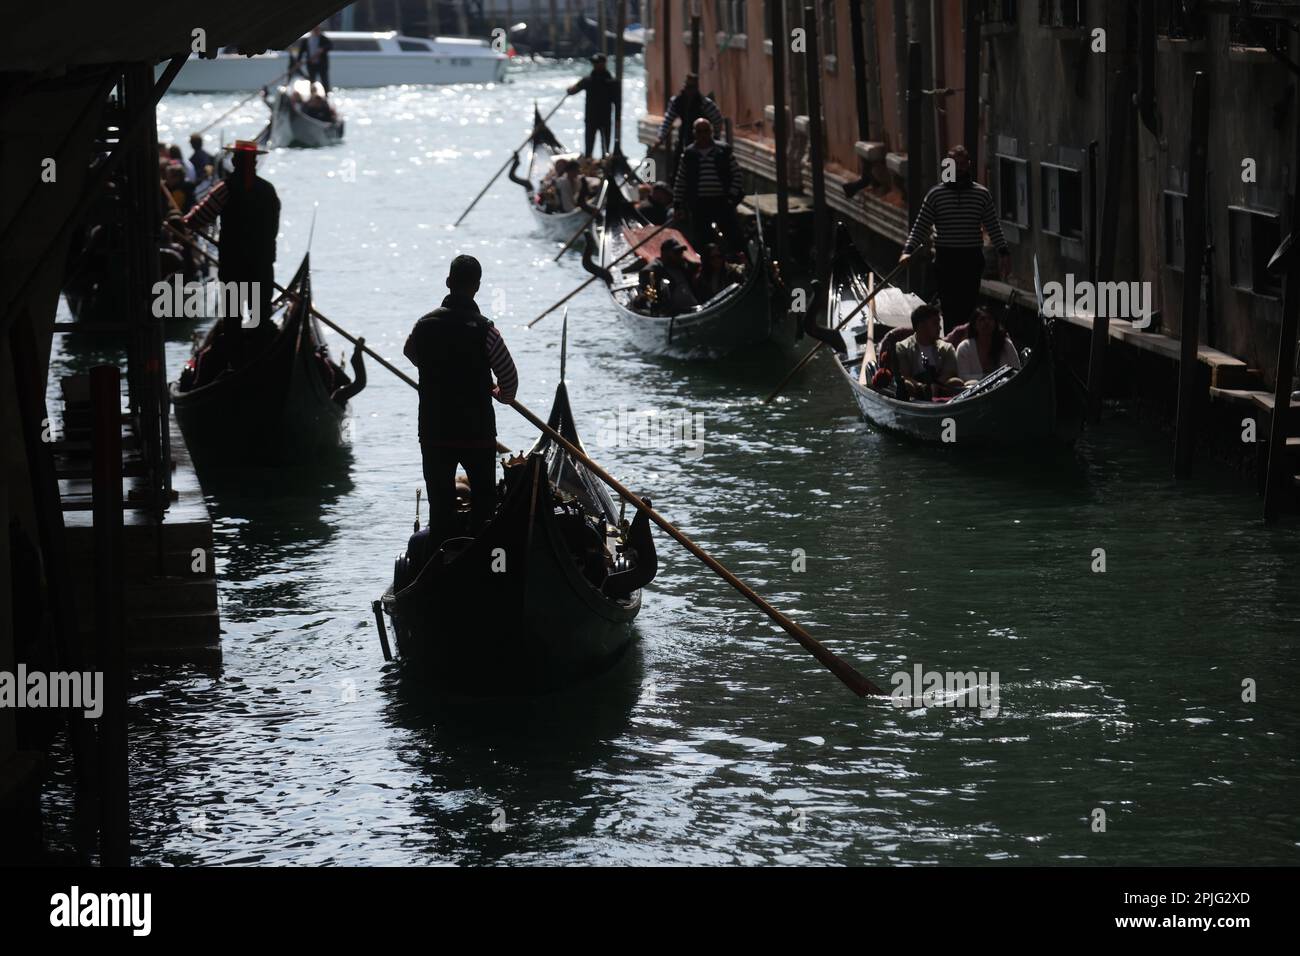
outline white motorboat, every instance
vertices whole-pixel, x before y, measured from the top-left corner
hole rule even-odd
[[[334,45],[329,54],[329,76],[331,88],[369,88],[393,85],[429,85],[500,82],[504,78],[509,58],[493,49],[487,40],[459,37],[420,38],[401,35],[394,32],[324,32]],[[248,92],[281,82],[289,68],[289,51],[276,51],[249,56],[223,51],[211,60],[192,56],[169,87],[172,92]],[[156,72],[161,75],[164,65],[160,65]]]

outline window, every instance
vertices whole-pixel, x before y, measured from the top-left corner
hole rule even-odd
[[[1084,19],[1084,0],[1039,0],[1039,20],[1041,26],[1075,28],[1082,26]]]
[[[998,181],[999,219],[1020,228],[1028,228],[1030,224],[1030,206],[1028,164],[1025,160],[1009,156],[997,155]]]
[[[1204,12],[1201,8],[1200,0],[1159,0],[1157,10],[1157,34],[1173,39],[1190,40],[1204,38],[1206,25]]]
[[[1170,268],[1181,271],[1185,268],[1184,211],[1186,198],[1186,194],[1170,191],[1164,191],[1164,255],[1166,263]]]
[[[1229,19],[1230,47],[1245,49],[1271,50],[1285,52],[1289,49],[1288,36],[1288,24],[1284,21],[1250,16],[1230,15]]]
[[[1043,231],[1049,234],[1076,239],[1083,239],[1083,177],[1080,170],[1041,162],[1043,209]]]
[[[379,42],[373,39],[353,38],[332,38],[332,52],[378,52],[381,48]]]
[[[402,51],[415,52],[428,52],[430,48],[426,41],[401,39],[399,41],[399,46]]]
[[[1017,0],[983,0],[982,4],[981,15],[982,22],[986,24],[1015,24],[1017,17]]]
[[[746,21],[747,5],[746,0],[716,0],[716,20],[718,32],[731,36],[746,34]]]
[[[1267,272],[1267,264],[1281,241],[1279,217],[1275,214],[1243,207],[1229,206],[1229,228],[1231,247],[1231,284],[1238,289],[1269,297],[1280,297],[1282,290],[1281,280]]]

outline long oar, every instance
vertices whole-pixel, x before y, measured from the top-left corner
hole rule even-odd
[[[751,589],[719,562],[697,545],[638,496],[617,481],[576,446],[515,399],[511,399],[509,404],[536,427],[562,446],[621,496],[677,541],[698,559],[730,584],[793,637],[822,664],[859,696],[884,696],[884,692],[845,661],[830,651],[801,627]]]
[[[288,76],[294,70],[295,66],[290,66],[288,69],[273,80],[245,98],[222,114],[216,119],[198,131],[198,135],[205,133],[228,116],[243,106],[252,99],[259,94],[267,87],[277,84]]]
[[[856,307],[841,321],[836,325],[832,331],[839,331],[874,299],[907,264],[907,260],[897,264],[876,289],[858,303]],[[819,340],[785,376],[776,387],[764,400],[764,404],[770,403],[783,389],[786,385],[817,353],[827,343],[823,340]]]
[[[314,316],[365,353],[369,355],[380,364],[409,385],[418,390],[418,383],[408,375],[393,365],[371,348],[368,344],[360,343],[358,339],[319,311],[313,305],[310,310]],[[213,264],[218,264],[217,258],[199,246],[189,237],[168,223],[163,223],[167,228],[195,251]],[[496,450],[508,454],[512,451],[509,447],[498,441]],[[286,291],[281,285],[273,282],[274,289],[282,293]]]
[[[531,328],[542,319],[568,301],[599,278],[601,276],[592,276],[528,323],[526,327]],[[657,227],[611,262],[611,266],[621,261],[664,229],[673,224],[671,219]]]
[[[513,151],[509,155],[505,163],[500,167],[470,204],[455,222],[452,227],[458,226],[481,199],[499,176],[508,168],[515,154],[532,140],[534,133],[530,132],[529,136]],[[570,94],[566,93],[561,99],[542,120],[543,124],[551,118],[554,114],[567,99]]]

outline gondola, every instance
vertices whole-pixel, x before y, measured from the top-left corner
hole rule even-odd
[[[344,128],[343,120],[324,121],[305,114],[301,103],[293,102],[292,87],[280,87],[267,101],[272,113],[267,141],[271,148],[315,148],[336,145],[342,141]]]
[[[236,368],[226,364],[223,357],[222,320],[214,323],[177,381],[169,386],[176,419],[196,460],[211,456],[227,463],[292,460],[309,453],[341,448],[346,403],[336,400],[335,394],[356,394],[363,382],[354,387],[341,366],[330,360],[317,321],[311,313],[310,257],[306,255],[290,283],[272,304],[269,329],[255,337],[249,329],[241,331],[244,347],[253,354]]]
[[[530,143],[530,154],[525,175],[518,175],[518,168],[522,162],[519,154],[515,153],[508,177],[525,190],[530,213],[542,234],[549,240],[565,242],[581,231],[590,216],[584,209],[577,208],[568,212],[551,212],[546,209],[543,197],[544,181],[552,174],[557,159],[578,160],[578,153],[567,151],[547,125],[535,106],[533,131]]]
[[[827,320],[826,328],[812,327],[807,331],[836,347],[836,369],[848,387],[865,420],[874,427],[922,442],[961,446],[1008,445],[1047,440],[1073,441],[1078,433],[1079,418],[1059,411],[1052,322],[1039,311],[1029,342],[1020,342],[1022,366],[1018,371],[1005,365],[947,401],[908,401],[897,399],[891,389],[879,390],[869,387],[876,368],[876,346],[881,326],[909,325],[911,310],[924,302],[919,296],[888,287],[865,309],[838,332],[829,332],[849,315],[868,293],[871,271],[845,238],[837,246],[824,312]],[[888,321],[879,321],[883,312]]]
[[[602,218],[591,226],[592,237],[582,259],[585,268],[603,281],[619,318],[639,348],[652,354],[683,359],[711,359],[768,341],[777,335],[780,324],[773,320],[776,312],[769,288],[770,264],[760,225],[758,236],[750,241],[744,276],[689,312],[673,315],[655,315],[632,308],[638,289],[640,273],[670,234],[681,241],[685,238],[668,228],[649,238],[655,227],[646,222],[620,191],[610,190]],[[638,250],[629,252],[633,246],[645,240]]]
[[[657,557],[647,518],[639,510],[629,525],[623,524],[603,484],[580,462],[545,434],[527,454],[506,462],[498,509],[489,524],[475,537],[468,537],[468,505],[462,500],[453,535],[440,544],[430,540],[429,529],[417,530],[395,563],[393,583],[373,606],[381,638],[388,646],[383,614],[390,618],[402,671],[438,690],[463,695],[512,695],[551,691],[603,673],[619,660],[635,638],[631,625],[642,605],[641,589],[657,574]],[[547,423],[576,446],[582,447],[573,420],[562,372]]]

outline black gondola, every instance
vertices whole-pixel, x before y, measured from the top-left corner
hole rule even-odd
[[[654,229],[624,197],[622,190],[609,189],[603,216],[591,226],[592,237],[582,259],[585,268],[603,281],[620,320],[641,349],[654,354],[683,359],[712,359],[783,335],[771,293],[769,256],[759,226],[759,234],[749,242],[747,261],[742,280],[729,284],[707,301],[686,312],[667,316],[633,306],[639,291],[639,277],[646,264],[631,249]],[[656,250],[670,231],[663,230],[641,248]]]
[[[339,364],[331,362],[316,319],[312,314],[309,256],[305,256],[290,283],[273,303],[270,317],[262,319],[272,327],[254,336],[248,328],[240,333],[251,355],[237,365],[228,364],[220,321],[214,323],[177,382],[170,384],[170,394],[178,423],[195,458],[220,455],[225,462],[283,460],[315,451],[338,449],[342,444],[346,402],[337,398],[357,392]]]
[[[655,577],[658,559],[646,516],[639,511],[629,525],[622,524],[609,494],[589,469],[545,435],[525,456],[506,462],[500,505],[490,523],[475,537],[467,537],[469,513],[464,501],[456,516],[458,534],[440,543],[430,541],[428,528],[415,533],[395,565],[393,582],[374,608],[384,642],[383,612],[391,618],[402,666],[441,690],[468,695],[546,692],[604,672],[622,656],[635,638],[631,623],[641,609],[641,589]],[[580,447],[563,378],[557,388],[548,423],[569,441]]]
[[[1021,350],[1022,368],[1004,366],[947,401],[904,401],[887,391],[871,387],[876,367],[877,324],[875,307],[858,313],[840,332],[829,331],[850,315],[868,294],[871,271],[841,230],[824,310],[826,327],[809,327],[809,333],[836,347],[836,366],[866,421],[875,427],[924,442],[963,446],[1004,445],[1047,440],[1074,441],[1082,422],[1069,394],[1059,396],[1052,322],[1040,314],[1032,326],[1032,338]],[[892,298],[879,297],[873,304],[889,301],[890,326],[907,325],[912,309],[924,301],[918,297],[891,289]]]
[[[344,122],[336,117],[331,120],[318,119],[305,112],[303,103],[294,101],[292,87],[281,87],[267,101],[272,114],[266,138],[271,148],[316,148],[335,145],[343,141]]]

